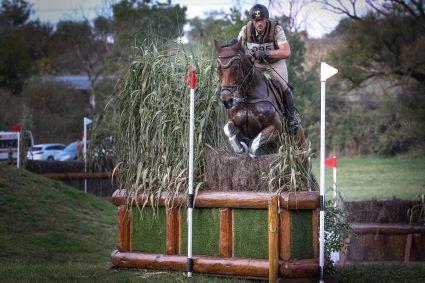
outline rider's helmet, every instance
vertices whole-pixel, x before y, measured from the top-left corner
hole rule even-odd
[[[269,17],[269,12],[268,10],[264,5],[260,4],[255,4],[250,10],[249,15],[252,21],[253,20],[257,20],[268,19]]]

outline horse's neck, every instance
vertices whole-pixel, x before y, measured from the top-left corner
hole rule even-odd
[[[244,91],[243,96],[248,99],[252,99],[256,98],[267,97],[267,84],[266,80],[264,76],[261,72],[254,69],[253,76],[252,74],[252,79],[248,81],[249,87],[245,88]]]

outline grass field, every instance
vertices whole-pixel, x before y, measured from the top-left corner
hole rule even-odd
[[[50,180],[28,172],[0,165],[0,282],[190,282],[253,282],[244,280],[231,279],[195,274],[193,280],[188,280],[183,272],[166,272],[118,269],[111,268],[109,256],[115,248],[116,232],[116,207],[106,201],[65,186],[61,182]],[[342,192],[348,190],[355,192],[353,199],[367,198],[368,193],[377,198],[390,198],[394,195],[403,198],[410,198],[408,194],[401,194],[396,188],[414,187],[416,191],[411,192],[412,197],[424,190],[424,159],[397,159],[360,158],[356,159],[338,159],[338,168]],[[337,270],[335,277],[341,282],[425,282],[425,262],[406,264],[401,263],[352,266]],[[383,169],[393,172],[380,174]]]
[[[351,201],[377,199],[379,200],[396,198],[403,199],[418,199],[419,195],[425,193],[425,158],[417,158],[397,157],[393,158],[371,157],[361,157],[357,158],[337,158],[337,189],[345,201]],[[332,197],[333,169],[326,166],[326,180],[327,198]],[[317,178],[320,176],[319,161],[316,159],[313,164],[313,171]]]

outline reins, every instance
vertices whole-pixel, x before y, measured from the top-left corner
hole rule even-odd
[[[241,54],[237,54],[235,55],[223,56],[219,56],[218,60],[217,61],[221,68],[225,69],[230,67],[232,63],[236,60],[240,60],[241,62]],[[251,68],[240,83],[238,83],[231,85],[221,86],[221,92],[227,91],[233,94],[236,90],[240,89],[254,69],[255,65],[256,64],[252,64]],[[228,58],[232,58],[225,64],[223,64],[220,59],[226,59]]]

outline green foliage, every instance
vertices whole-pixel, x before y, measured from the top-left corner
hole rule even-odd
[[[351,226],[347,223],[346,218],[345,211],[339,207],[334,205],[335,202],[332,200],[326,200],[325,221],[325,256],[330,258],[332,252],[337,252],[341,250],[344,244],[344,240],[348,237],[350,232]]]
[[[180,7],[180,5],[172,5],[171,1],[164,3],[157,1],[145,0],[141,1],[137,0],[122,0],[112,6],[113,14],[113,26],[116,32],[116,44],[117,48],[114,50],[115,54],[114,58],[118,55],[125,63],[132,54],[131,48],[135,45],[140,43],[149,36],[153,36],[158,40],[166,40],[175,39],[181,35],[183,27],[186,22],[186,7]]]
[[[310,144],[300,148],[298,145],[295,137],[283,133],[280,138],[279,145],[280,145],[275,159],[271,162],[269,172],[265,177],[268,181],[268,185],[269,191],[273,192],[290,191],[294,192],[299,191],[316,190],[318,189],[318,185],[311,171],[311,159],[313,154],[311,150]]]
[[[0,87],[6,87],[10,89],[15,93],[20,92],[25,79],[29,77],[31,73],[31,62],[26,50],[24,38],[22,32],[17,30],[10,30],[12,31],[7,31],[0,34]]]
[[[23,0],[2,0],[0,11],[0,17],[6,19],[9,24],[14,27],[19,26],[25,23],[29,18],[32,12],[32,5],[27,2]]]
[[[31,11],[31,5],[25,1],[19,0],[4,0],[1,5],[0,12],[0,87],[7,87],[16,93],[21,91],[24,81],[30,74],[31,62],[26,50],[24,33],[22,32],[21,27],[29,18]]]
[[[218,13],[212,12],[207,18],[203,19],[196,17],[188,22],[192,25],[192,29],[188,34],[191,41],[199,41],[199,42],[212,44],[213,40],[214,39],[220,42],[227,42],[231,39],[237,37],[242,27],[246,23],[245,19],[241,17],[241,13],[235,8],[231,8],[228,13]]]
[[[37,80],[32,80],[25,85],[21,97],[23,103],[28,109],[29,113],[32,117],[33,128],[31,128],[37,143],[48,142],[71,142],[80,139],[85,106],[85,99],[83,95],[71,87],[58,82]],[[10,110],[5,109],[5,112],[9,112]]]
[[[425,63],[422,52],[425,47],[425,27],[424,6],[415,6],[414,1],[400,5],[395,1],[387,0],[385,5],[379,11],[373,10],[359,20],[343,20],[332,35],[340,38],[336,47],[329,55],[330,63],[339,68],[339,76],[344,79],[340,85],[342,89],[355,88],[361,103],[353,103],[353,99],[346,99],[343,106],[335,112],[331,128],[338,129],[334,132],[332,144],[337,152],[356,154],[365,154],[370,153],[392,155],[418,149],[423,152],[425,147],[424,138],[425,116],[421,110],[425,105],[423,93],[425,89]],[[361,95],[366,87],[381,84],[391,84],[392,94],[387,91],[381,95],[374,105],[367,104],[369,98]],[[379,93],[369,91],[370,95]]]
[[[189,108],[189,96],[190,90],[187,84],[180,81],[182,76],[188,77],[188,72],[191,66],[196,67],[198,81],[196,90],[195,117],[195,138],[194,149],[196,153],[194,162],[195,174],[195,183],[198,189],[203,183],[205,168],[204,151],[207,143],[213,146],[223,144],[223,134],[217,130],[222,124],[217,117],[224,117],[223,108],[217,104],[218,83],[215,61],[210,59],[212,55],[212,49],[202,57],[189,56],[179,44],[172,55],[167,51],[161,50],[155,42],[135,49],[135,58],[126,76],[118,85],[113,104],[117,105],[120,115],[117,130],[117,160],[119,176],[122,186],[134,192],[144,192],[159,197],[159,192],[166,190],[172,195],[183,192],[187,189],[188,174],[187,169],[188,160]]]

